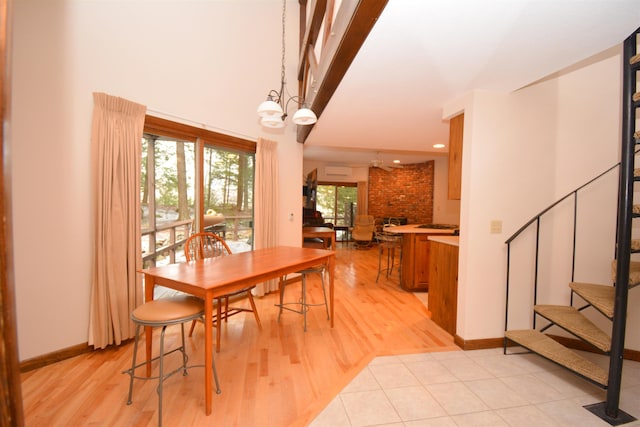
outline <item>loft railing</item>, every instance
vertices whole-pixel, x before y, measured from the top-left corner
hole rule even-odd
[[[571,281],[574,281],[576,253],[577,219],[578,209],[577,199],[579,191],[584,189],[620,167],[620,161],[584,184],[578,187],[543,210],[532,218],[506,240],[507,248],[506,292],[505,321],[505,331],[508,331],[509,307],[510,283],[511,251],[511,244],[535,223],[536,228],[535,237],[535,255],[533,285],[534,291],[534,305],[537,304],[538,286],[538,272],[540,253],[540,221],[543,216],[568,199],[573,197],[573,219],[571,273]],[[534,313],[533,318],[533,328],[535,329],[535,323],[536,317]]]

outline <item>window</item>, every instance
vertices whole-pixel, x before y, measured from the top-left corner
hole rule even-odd
[[[343,225],[352,226],[357,207],[357,184],[345,183],[319,183],[317,190],[317,196],[316,209],[322,212],[324,220],[338,226]]]
[[[184,261],[183,244],[191,233],[204,230],[214,232],[224,237],[233,252],[249,251],[253,249],[253,189],[255,162],[255,142],[245,140],[153,117],[147,115],[142,143],[141,180],[140,190],[142,217],[141,226],[143,267]]]

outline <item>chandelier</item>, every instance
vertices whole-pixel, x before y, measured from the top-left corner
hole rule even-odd
[[[296,102],[300,108],[293,114],[293,123],[299,125],[310,125],[316,122],[317,118],[314,112],[305,106],[303,99],[298,96],[291,96],[286,89],[285,62],[285,28],[286,6],[286,0],[283,0],[282,15],[282,39],[281,78],[279,91],[274,89],[270,90],[265,101],[258,106],[257,112],[260,118],[260,124],[265,127],[272,128],[280,128],[284,127],[288,112],[289,103],[292,101]]]

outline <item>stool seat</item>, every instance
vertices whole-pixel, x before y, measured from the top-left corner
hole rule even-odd
[[[204,302],[200,299],[190,296],[178,296],[170,299],[161,299],[148,302],[134,309],[131,316],[133,321],[137,323],[141,323],[147,326],[152,326],[155,324],[164,324],[181,323],[192,318],[201,316],[204,312]]]

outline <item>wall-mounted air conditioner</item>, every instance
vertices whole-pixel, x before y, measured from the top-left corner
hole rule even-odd
[[[334,166],[325,166],[324,171],[325,175],[330,176],[349,176],[352,174],[352,170],[350,167]]]

